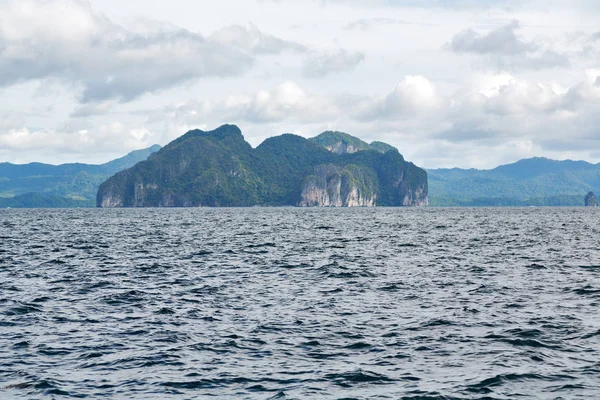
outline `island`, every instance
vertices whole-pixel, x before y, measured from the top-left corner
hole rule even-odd
[[[309,207],[349,207],[404,206],[419,207],[428,205],[428,184],[426,171],[405,160],[396,148],[381,142],[367,143],[343,132],[325,132],[312,139],[290,134],[271,137],[255,148],[246,142],[239,128],[234,125],[224,125],[212,131],[192,130],[173,141],[143,161],[114,175],[100,185],[97,195],[97,207],[107,208],[120,207],[202,207],[298,206]]]
[[[585,200],[585,206],[588,207],[596,207],[598,204],[597,198],[594,193],[595,192],[590,192],[586,195]]]

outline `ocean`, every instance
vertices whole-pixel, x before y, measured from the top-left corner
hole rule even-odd
[[[0,399],[60,399],[64,398],[151,399],[508,399],[520,398],[561,399],[600,399],[600,208],[422,208],[308,209],[293,208],[0,210]]]

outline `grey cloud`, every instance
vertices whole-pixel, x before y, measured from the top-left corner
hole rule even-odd
[[[163,30],[154,29],[143,33],[134,32],[118,25],[105,17],[94,13],[89,4],[78,0],[10,0],[0,6],[0,35],[0,86],[6,86],[25,81],[53,78],[76,85],[81,91],[80,102],[87,103],[108,100],[129,101],[145,93],[154,92],[205,77],[224,77],[242,75],[253,67],[257,54],[278,54],[285,50],[306,51],[301,45],[283,40],[261,32],[255,27],[246,28],[239,26],[226,28],[208,37],[184,29],[165,26]],[[32,5],[33,15],[18,12],[27,7],[16,7],[17,2]],[[67,25],[64,20],[76,20],[79,24]]]
[[[578,32],[570,37],[571,41],[567,43],[570,49],[573,49],[576,55],[580,57],[580,60],[591,61],[592,63],[600,58],[600,32],[589,35],[581,32]]]
[[[518,21],[513,21],[508,25],[504,26],[483,35],[470,29],[460,32],[453,37],[449,45],[452,51],[460,53],[464,52],[468,53],[487,54],[503,54],[514,55],[523,54],[537,49],[533,43],[529,43],[517,37],[515,32],[519,27]]]
[[[104,101],[102,102],[85,104],[75,109],[70,115],[71,118],[85,118],[93,116],[106,114],[109,110],[110,111],[114,104],[114,102],[110,101]]]
[[[560,138],[556,139],[549,139],[551,140],[543,139],[539,140],[538,143],[543,150],[554,151],[560,152],[561,151],[585,151],[594,148],[598,148],[598,140],[588,140],[579,138],[575,139],[569,139]]]
[[[335,52],[316,54],[314,54],[307,59],[304,66],[304,75],[309,78],[321,78],[333,73],[337,73],[350,72],[366,58],[363,52],[349,52],[343,49],[341,49]]]
[[[22,127],[25,123],[25,119],[20,115],[13,113],[0,113],[0,131],[10,130],[15,129]]]
[[[569,66],[569,60],[567,56],[550,49],[544,48],[534,41],[528,41],[519,37],[516,32],[520,26],[518,21],[513,21],[509,24],[491,31],[486,34],[481,34],[471,29],[457,33],[445,47],[455,53],[467,53],[487,57],[488,62],[495,67],[503,70],[524,69],[532,69],[537,70],[546,68],[563,67]]]
[[[536,54],[528,54],[520,56],[493,57],[490,61],[492,65],[502,70],[525,70],[529,69],[534,70],[539,70],[548,68],[569,67],[570,63],[569,59],[567,56],[552,50],[546,50]]]
[[[589,81],[583,82],[569,88],[567,92],[559,98],[559,106],[561,109],[574,111],[583,108],[596,104],[600,104],[600,91],[598,82],[600,81],[600,76],[598,76]]]

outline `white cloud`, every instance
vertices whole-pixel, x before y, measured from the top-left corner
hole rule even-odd
[[[521,114],[530,114],[536,112],[549,112],[555,109],[560,96],[559,89],[554,85],[546,83],[533,82],[514,79],[505,85],[499,87],[498,91],[488,98],[484,107],[485,111],[502,115]]]
[[[360,119],[369,120],[383,118],[400,118],[433,111],[443,105],[443,99],[439,96],[435,87],[429,80],[421,76],[407,76],[403,81],[399,83],[393,91],[387,95],[383,97],[363,102],[361,106]]]
[[[91,154],[104,151],[112,153],[146,147],[157,142],[164,144],[192,128],[211,129],[223,123],[235,123],[241,126],[247,139],[255,146],[268,136],[289,132],[312,136],[328,129],[342,130],[369,140],[384,140],[398,147],[407,158],[427,166],[451,165],[451,159],[459,166],[492,166],[518,155],[566,154],[565,152],[585,152],[600,146],[600,136],[596,130],[600,123],[600,87],[596,84],[600,71],[590,70],[580,82],[568,88],[549,82],[530,81],[504,75],[480,79],[473,86],[449,95],[441,95],[434,83],[421,76],[407,76],[388,94],[377,96],[332,95],[310,91],[290,81],[252,93],[240,93],[222,97],[198,99],[146,113],[147,119],[137,124],[105,123],[95,128],[83,117],[56,130],[36,130],[28,128],[14,128],[20,121],[8,123],[0,134],[0,147],[13,150],[17,154],[42,150],[68,154]],[[498,153],[496,157],[482,158],[477,156],[478,152]],[[444,149],[452,152],[444,155],[434,154],[431,149]],[[460,147],[468,155],[456,162]]]
[[[100,152],[115,153],[126,152],[137,149],[149,147],[160,139],[159,135],[154,134],[145,128],[126,128],[121,122],[114,122],[91,129],[82,129],[74,131],[35,130],[25,127],[8,130],[0,133],[0,147],[6,150],[10,150],[16,153],[42,150],[81,155],[88,155]]]
[[[239,94],[216,100],[195,100],[173,107],[169,107],[151,117],[154,121],[159,121],[165,117],[179,121],[181,125],[188,125],[196,123],[202,123],[207,120],[234,121],[248,121],[254,123],[263,123],[287,121],[296,121],[302,123],[328,120],[337,117],[341,111],[335,101],[325,96],[319,96],[307,92],[297,84],[289,82],[284,82],[269,90],[261,90],[254,94]]]
[[[253,146],[266,137],[289,131],[310,136],[327,129],[343,130],[368,140],[383,140],[399,147],[409,159],[429,167],[438,165],[487,166],[528,155],[586,158],[597,163],[600,116],[600,75],[593,69],[599,67],[598,2],[583,0],[566,3],[560,0],[428,1],[297,0],[263,1],[224,0],[212,3],[177,0],[150,2],[143,0],[0,0],[0,96],[6,100],[0,107],[0,160],[100,161],[155,142],[163,144],[193,128],[211,129],[223,123],[238,123]],[[141,110],[156,110],[150,116]]]

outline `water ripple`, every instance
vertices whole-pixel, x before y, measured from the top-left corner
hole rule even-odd
[[[428,399],[599,398],[600,323],[596,317],[600,299],[600,267],[598,209],[306,209],[275,209],[10,210],[0,210],[0,399],[118,398],[155,400],[167,398],[270,399]]]

